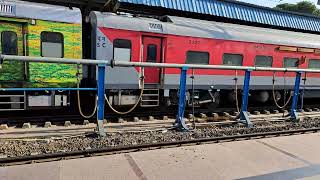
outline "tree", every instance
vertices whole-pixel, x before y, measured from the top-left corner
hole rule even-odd
[[[284,10],[289,11],[297,12],[306,14],[310,14],[318,16],[320,16],[320,10],[318,9],[317,8],[315,4],[309,1],[304,0],[304,1],[299,2],[296,4],[285,3],[277,5],[275,8],[276,9]]]

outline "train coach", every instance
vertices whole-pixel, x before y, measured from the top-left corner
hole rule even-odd
[[[129,14],[116,14],[97,12],[91,12],[93,58],[120,61],[163,63],[244,66],[250,66],[296,68],[305,68],[320,69],[320,36],[311,34],[231,24],[169,16],[158,18],[133,16]],[[241,94],[234,91],[242,88],[244,72],[239,72],[227,70],[188,70],[189,76],[187,82],[189,91],[187,101],[191,102],[191,96],[195,96],[195,104],[213,108],[223,104],[229,105],[237,100],[236,96]],[[155,106],[173,105],[178,103],[178,93],[180,69],[173,69],[144,68],[144,92],[141,98],[141,105],[146,107]],[[141,74],[141,68],[129,67],[107,68],[106,82],[109,104],[116,105],[125,105],[134,104],[139,100],[140,94],[139,78]],[[282,89],[292,89],[294,82],[295,73],[253,72],[251,80],[251,100],[260,103],[278,101],[285,98],[289,99]],[[304,98],[319,98],[320,75],[312,74],[307,74],[302,83],[305,90]]]
[[[33,56],[65,58],[82,58],[82,17],[79,9],[20,1],[0,1],[0,53],[10,55]],[[21,88],[21,91],[9,92],[0,91],[0,111],[19,110],[24,110],[28,109],[66,106],[70,103],[68,92],[44,91],[24,91],[28,88],[55,87],[76,87],[77,83],[77,76],[78,67],[74,65],[55,64],[25,63],[13,61],[6,61],[0,70],[0,88]]]

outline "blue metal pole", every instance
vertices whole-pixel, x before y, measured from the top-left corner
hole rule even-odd
[[[297,72],[296,75],[294,90],[294,94],[293,98],[290,112],[290,116],[293,121],[298,121],[299,119],[297,112],[297,106],[299,94],[300,89],[301,75],[302,73],[301,72]]]
[[[248,107],[248,101],[250,86],[250,82],[251,72],[250,70],[246,70],[245,73],[244,83],[243,90],[242,102],[242,106],[240,114],[240,121],[246,124],[248,128],[249,127],[252,127],[253,125],[249,118],[247,107]]]
[[[187,73],[188,67],[183,67],[182,69],[181,67],[180,85],[179,92],[180,90],[179,96],[179,100],[178,113],[176,121],[176,125],[178,126],[179,130],[183,131],[187,131],[188,129],[188,128],[185,123],[184,116],[186,101],[186,85]]]
[[[104,64],[99,64],[98,67],[98,101],[97,112],[97,116],[98,132],[100,136],[106,136],[106,134],[104,130],[103,122],[104,118],[104,111],[105,101],[104,97],[105,91],[105,75],[106,65]]]
[[[303,83],[304,86],[302,90],[301,89],[300,100],[300,107],[298,108],[300,113],[301,112],[303,111],[304,101],[304,97],[306,82],[307,78],[307,74],[306,72],[304,78],[301,79],[304,81],[304,85]]]

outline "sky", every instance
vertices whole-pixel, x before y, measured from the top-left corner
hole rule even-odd
[[[269,7],[274,7],[278,4],[285,3],[292,3],[294,4],[300,1],[303,1],[301,0],[280,0],[282,1],[278,0],[239,0],[237,1],[241,1],[253,4]],[[316,4],[317,2],[317,0],[308,0]],[[318,5],[317,6],[319,9],[320,7],[319,5]]]

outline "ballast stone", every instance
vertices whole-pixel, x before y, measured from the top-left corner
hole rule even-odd
[[[279,110],[273,110],[273,114],[279,114]]]
[[[141,121],[138,117],[134,117],[133,120],[134,122],[138,122]]]
[[[263,110],[263,114],[270,115],[271,114],[270,111],[266,110]]]
[[[207,118],[207,115],[203,113],[200,113],[200,118]]]
[[[30,129],[31,128],[31,124],[29,123],[24,123],[22,126],[23,129]]]
[[[117,123],[124,123],[126,121],[122,118],[118,118],[117,121]]]
[[[201,118],[197,118],[196,117],[195,122],[200,123],[205,123],[207,121],[205,119]]]
[[[148,119],[148,121],[154,121],[156,119],[152,116],[149,116]]]
[[[187,118],[188,116],[188,119],[193,119],[194,118],[193,114],[188,114]]]
[[[9,128],[7,124],[1,124],[0,126],[0,130],[7,130]]]
[[[69,121],[65,121],[64,125],[65,127],[69,127],[73,124]]]
[[[233,114],[235,116],[239,116],[240,114],[240,113],[235,111]]]
[[[212,121],[218,121],[219,120],[219,116],[218,113],[212,113]]]
[[[223,112],[223,116],[228,117],[231,115],[227,112]]]
[[[51,122],[45,122],[44,126],[45,128],[49,128],[53,126],[52,125]]]
[[[306,112],[312,112],[312,109],[310,108],[306,108]]]
[[[254,111],[253,114],[255,115],[259,115],[262,114],[258,111]]]

